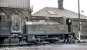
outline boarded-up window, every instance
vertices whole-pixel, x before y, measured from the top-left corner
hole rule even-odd
[[[79,29],[79,22],[77,21],[72,21],[72,26],[73,32],[77,33]]]

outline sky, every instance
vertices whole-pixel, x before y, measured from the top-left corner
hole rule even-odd
[[[33,6],[33,13],[34,13],[45,7],[53,7],[57,8],[58,6],[58,2],[57,1],[59,0],[30,0],[30,4],[32,8]],[[78,0],[64,0],[64,8],[75,12],[78,12]],[[87,6],[87,0],[80,0],[80,13],[86,16],[87,16],[87,11],[86,8],[87,10],[86,4]]]

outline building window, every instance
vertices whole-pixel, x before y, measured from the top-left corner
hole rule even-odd
[[[20,33],[22,31],[21,28],[21,19],[19,15],[17,15],[13,14],[12,17],[12,24],[11,29],[12,33]]]
[[[3,13],[1,13],[0,16],[0,21],[2,22],[6,22],[8,20],[6,15]]]

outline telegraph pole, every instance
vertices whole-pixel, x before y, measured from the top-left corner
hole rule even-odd
[[[78,0],[78,13],[79,25],[79,31],[78,29],[79,37],[79,41],[80,39],[81,30],[80,25],[80,0]]]

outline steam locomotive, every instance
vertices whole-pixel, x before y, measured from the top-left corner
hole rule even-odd
[[[18,45],[31,44],[42,44],[55,43],[75,43],[76,38],[77,39],[75,35],[75,33],[71,32],[67,32],[63,31],[66,29],[64,29],[64,25],[58,24],[60,23],[50,22],[34,22],[28,21],[28,23],[27,21],[23,27],[23,33],[21,33],[19,29],[19,31],[14,31],[9,34],[5,35],[5,34],[1,36],[0,35],[1,44],[15,45]],[[69,29],[68,31],[70,31]]]

